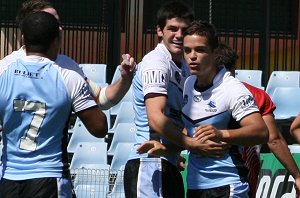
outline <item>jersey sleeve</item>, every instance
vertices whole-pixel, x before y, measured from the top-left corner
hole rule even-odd
[[[270,114],[274,115],[274,111],[276,108],[275,104],[273,102],[270,97],[265,91],[261,89],[248,84],[243,82],[243,83],[250,92],[251,92],[258,107],[262,116],[269,114]]]
[[[259,110],[251,93],[241,82],[237,82],[233,85],[235,89],[231,89],[228,96],[230,99],[230,110],[231,108],[233,118],[237,121],[239,121],[243,118],[250,114],[255,112],[259,112]]]
[[[62,68],[61,67],[62,72],[61,72],[63,77],[70,97],[71,97],[73,110],[75,113],[89,108],[97,105],[95,101],[92,96],[87,83],[86,82],[77,72],[70,70]]]
[[[168,67],[169,67],[167,62],[162,60],[157,59],[155,60],[146,59],[141,62],[141,70],[139,74],[141,79],[143,92],[144,96],[145,96],[150,93],[156,93],[163,94],[167,95],[167,89],[170,77],[170,73]]]

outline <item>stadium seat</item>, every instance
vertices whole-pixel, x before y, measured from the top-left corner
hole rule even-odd
[[[273,94],[271,97],[272,101],[275,103],[276,107],[275,112],[274,110],[275,118],[276,120],[281,121],[293,119],[297,116],[300,111],[300,87],[276,87]]]
[[[94,166],[97,164],[107,164],[107,143],[105,142],[82,142],[77,145],[77,146],[71,161],[70,168],[71,169],[75,169],[84,168],[83,165],[85,165],[90,164]]]
[[[130,152],[131,154],[131,150],[133,147],[134,143],[120,142],[119,142],[116,147],[114,153],[113,158],[112,156],[111,167],[111,171],[116,171],[120,169],[122,165],[125,165],[128,159]]]
[[[123,142],[134,143],[135,141],[135,136],[136,128],[134,123],[119,123],[116,127],[116,129],[113,135],[113,136],[110,147],[109,148],[107,152],[107,153],[109,156],[113,156],[115,153],[116,148],[118,144],[118,143]]]
[[[132,84],[129,89],[123,98],[114,106],[110,108],[110,114],[113,115],[117,115],[119,111],[119,109],[120,109],[123,102],[131,102],[131,103],[133,102],[132,89]]]
[[[122,102],[120,106],[120,108],[118,114],[116,116],[113,126],[108,131],[109,134],[113,134],[115,132],[116,128],[119,123],[134,123],[134,119],[135,113],[133,107],[133,103],[131,102]]]
[[[105,138],[98,138],[89,133],[89,132],[84,125],[81,120],[77,117],[73,128],[69,130],[69,134],[71,135],[70,139],[68,143],[67,149],[68,153],[74,153],[76,148],[79,143],[84,142],[104,142],[105,140]],[[111,116],[106,116],[109,117]]]
[[[262,71],[260,70],[235,70],[235,77],[243,82],[245,82],[251,85],[256,87],[260,88],[264,87],[262,85]]]
[[[300,72],[298,71],[273,71],[271,74],[267,84],[266,91],[272,98],[272,94],[273,94],[276,87],[299,87],[300,79]]]
[[[105,83],[107,83],[106,77],[106,73],[107,65],[105,64],[79,64],[79,65],[82,69],[87,78],[98,84]]]

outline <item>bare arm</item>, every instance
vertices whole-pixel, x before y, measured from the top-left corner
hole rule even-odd
[[[106,136],[108,130],[107,121],[105,114],[96,106],[76,113],[76,114],[80,119],[91,134],[95,136],[95,137],[102,138]]]
[[[300,145],[300,114],[298,114],[298,115],[294,120],[291,125],[290,130],[291,135],[294,137],[298,144],[299,143]]]
[[[221,141],[227,142],[227,143],[235,145],[240,145],[249,146],[267,143],[269,135],[267,126],[264,122],[260,113],[253,113],[243,118],[240,122],[240,128],[231,130],[221,130]]]
[[[111,103],[116,104],[122,99],[129,89],[131,85],[132,81],[133,75],[135,71],[136,63],[135,65],[134,59],[127,54],[127,60],[129,61],[130,65],[126,65],[126,61],[123,60],[121,63],[120,68],[121,75],[120,79],[113,84],[109,85],[108,86],[105,93],[107,97],[107,98]]]
[[[297,191],[299,191],[300,189],[300,173],[296,163],[293,157],[292,156],[287,144],[282,135],[278,129],[276,125],[276,123],[272,115],[268,114],[268,115],[263,116],[263,118],[268,128],[269,132],[269,138],[268,145],[269,147],[272,152],[276,157],[284,166],[288,172],[292,175],[295,180],[295,186]]]

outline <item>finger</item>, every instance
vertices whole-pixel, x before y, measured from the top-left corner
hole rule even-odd
[[[127,54],[122,54],[122,56],[121,56],[123,60],[123,61],[126,65],[130,65],[130,62],[128,58],[129,55]]]

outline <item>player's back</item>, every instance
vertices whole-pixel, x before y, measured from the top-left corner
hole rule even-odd
[[[54,66],[53,62],[48,59],[35,56],[20,59],[5,68],[0,68],[0,116],[3,122],[3,140],[7,150],[3,156],[3,165],[6,170],[3,176],[6,178],[22,179],[31,178],[33,173],[37,177],[60,177],[64,168],[62,146],[64,138],[64,130],[70,114],[72,102],[58,66]]]

